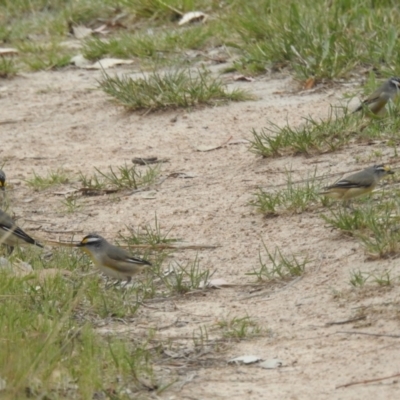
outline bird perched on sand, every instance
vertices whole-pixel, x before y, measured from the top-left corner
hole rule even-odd
[[[111,244],[100,235],[92,233],[84,237],[80,243],[76,246],[83,249],[91,258],[96,267],[107,276],[119,280],[126,280],[126,285],[132,280],[132,276],[143,271],[146,267],[151,266],[151,263],[145,260],[133,256],[123,249]]]
[[[378,88],[365,100],[353,111],[354,113],[362,110],[366,108],[372,113],[378,115],[382,116],[385,112],[385,107],[388,102],[392,101],[396,98],[399,93],[400,89],[400,77],[391,77],[386,81]]]
[[[337,181],[333,184],[324,188],[319,194],[327,196],[332,198],[346,201],[353,198],[372,192],[382,178],[386,176],[395,173],[387,166],[382,164],[371,166],[359,172],[352,174]]]
[[[0,243],[7,245],[9,249],[9,253],[12,253],[14,247],[18,245],[31,244],[43,248],[43,246],[34,239],[27,234],[20,228],[18,227],[10,216],[2,210],[0,208]]]

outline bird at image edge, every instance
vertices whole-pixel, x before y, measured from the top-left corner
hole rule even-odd
[[[10,254],[12,252],[14,247],[18,245],[31,244],[43,248],[43,246],[34,239],[27,234],[20,228],[18,227],[10,216],[2,210],[0,210],[0,243],[8,246]]]
[[[4,172],[5,171],[0,170],[0,190],[4,191],[5,189],[6,176]]]
[[[346,200],[344,201],[372,192],[382,178],[388,175],[394,174],[390,167],[382,164],[380,165],[375,165],[341,179],[329,186],[324,187],[322,191],[318,194],[327,196],[335,199]]]
[[[0,170],[0,207],[3,208],[8,208],[6,192],[5,188],[6,184],[6,176],[4,172],[5,171]]]
[[[367,99],[362,102],[358,108],[353,111],[354,113],[362,110],[367,107],[371,113],[382,116],[384,113],[386,104],[391,100],[393,101],[399,93],[400,87],[400,77],[391,77],[386,81],[370,95]]]

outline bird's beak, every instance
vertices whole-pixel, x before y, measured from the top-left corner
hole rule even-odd
[[[394,174],[394,172],[395,171],[391,170],[390,166],[384,165],[383,164],[383,169],[385,170],[387,174]]]

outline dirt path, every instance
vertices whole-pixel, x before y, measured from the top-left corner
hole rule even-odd
[[[137,329],[146,329],[151,326],[171,326],[161,331],[161,335],[189,337],[203,326],[214,327],[218,321],[249,316],[264,330],[262,336],[233,344],[227,351],[209,355],[210,361],[202,366],[171,367],[171,371],[178,372],[182,380],[162,395],[165,399],[311,399],[350,399],[397,398],[399,389],[396,379],[336,389],[341,384],[392,375],[398,372],[399,339],[337,332],[342,331],[399,334],[398,302],[399,286],[384,290],[376,286],[371,290],[354,291],[348,283],[351,269],[380,270],[391,268],[396,277],[400,271],[398,260],[367,262],[359,243],[326,227],[319,215],[323,210],[265,219],[247,204],[258,186],[267,187],[285,183],[285,170],[292,169],[294,179],[304,178],[317,167],[320,174],[354,168],[354,157],[369,155],[369,147],[355,145],[344,151],[310,158],[298,157],[262,159],[249,152],[245,139],[251,139],[251,129],[264,127],[268,120],[280,125],[302,123],[302,117],[324,118],[329,110],[329,104],[337,102],[340,97],[340,88],[311,94],[290,94],[294,84],[289,78],[273,80],[265,78],[249,83],[237,83],[259,96],[259,100],[188,112],[176,111],[148,115],[128,114],[108,101],[103,93],[94,89],[100,73],[71,70],[61,72],[40,72],[0,82],[0,125],[1,137],[0,160],[6,161],[5,169],[15,189],[13,208],[22,226],[37,231],[37,236],[53,240],[72,237],[70,232],[76,232],[76,239],[91,231],[100,232],[110,239],[125,231],[125,224],[135,227],[154,223],[154,214],[164,229],[172,229],[171,236],[192,243],[219,245],[217,249],[198,252],[201,267],[217,271],[214,276],[239,286],[206,292],[204,296],[195,296],[154,305],[155,309],[141,309],[138,316]],[[166,157],[171,160],[162,167],[163,176],[180,172],[176,177],[170,177],[157,189],[121,197],[105,196],[88,199],[81,210],[69,216],[63,211],[62,198],[54,189],[46,190],[46,196],[29,188],[24,181],[34,173],[43,174],[61,167],[76,177],[79,171],[92,175],[95,167],[102,169],[131,162],[132,157]],[[246,275],[259,265],[259,251],[263,249],[263,240],[273,252],[276,245],[287,255],[297,254],[311,258],[306,274],[292,285],[270,285],[270,295],[249,298],[250,288],[242,284],[254,282],[254,277]],[[280,358],[284,367],[274,370],[263,370],[257,365],[228,367],[225,360],[245,354],[255,354],[265,359]],[[197,252],[187,251],[174,254],[176,261],[193,260]],[[347,324],[326,326],[326,323],[346,320],[365,314],[366,319]],[[214,151],[197,151],[205,147],[225,144],[230,143]],[[383,148],[383,160],[389,153]]]

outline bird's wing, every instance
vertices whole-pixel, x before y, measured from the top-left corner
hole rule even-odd
[[[108,256],[113,260],[120,262],[124,262],[129,264],[150,265],[151,265],[149,262],[140,258],[132,256],[132,255],[122,249],[117,248],[113,251],[114,249],[110,251],[109,250]]]
[[[359,182],[351,180],[341,179],[343,180],[341,180],[330,186],[326,187],[326,189],[340,188],[347,189],[364,187],[368,187],[371,186],[371,183],[366,184],[362,182]]]
[[[389,92],[384,90],[381,86],[380,88],[379,88],[375,91],[356,108],[353,112],[355,112],[359,111],[363,109],[363,107],[371,105],[375,103],[376,103],[376,106],[382,106],[384,105],[390,100],[391,96]]]

